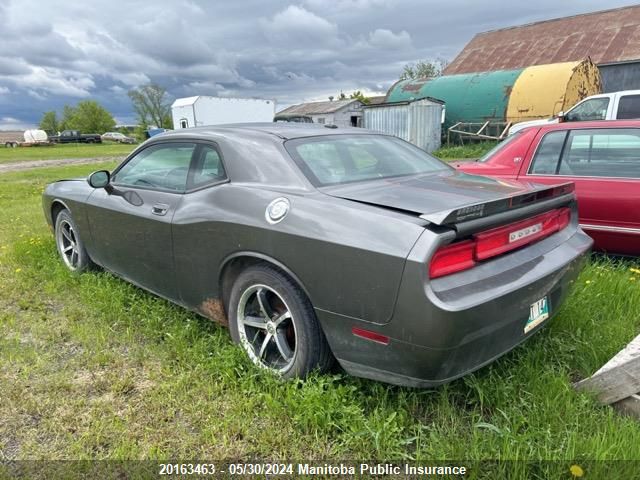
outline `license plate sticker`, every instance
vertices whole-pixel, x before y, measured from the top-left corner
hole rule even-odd
[[[542,231],[542,223],[536,223],[538,224],[531,225],[516,231],[510,232],[509,235],[509,243],[517,242],[526,238],[533,235],[537,234]]]
[[[530,307],[530,314],[526,324],[524,328],[524,333],[527,333],[534,328],[540,324],[549,317],[549,306],[547,296],[546,296],[541,299],[533,303]]]

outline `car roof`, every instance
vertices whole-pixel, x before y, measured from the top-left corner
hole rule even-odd
[[[161,135],[165,138],[172,135],[186,134],[195,135],[220,135],[231,134],[236,135],[244,133],[249,134],[261,133],[278,137],[282,139],[290,139],[314,136],[354,134],[376,134],[380,135],[381,133],[357,127],[338,127],[334,125],[326,124],[296,123],[282,123],[270,122],[268,123],[244,123],[197,127],[185,129],[179,129],[167,132]]]
[[[599,128],[640,128],[640,120],[600,120],[598,121],[564,122],[528,127],[522,130],[523,131],[527,130],[530,128],[539,128],[543,131],[564,130]]]

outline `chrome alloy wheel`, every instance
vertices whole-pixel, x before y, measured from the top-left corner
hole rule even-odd
[[[295,359],[298,342],[294,319],[289,308],[281,296],[273,288],[260,284],[249,286],[243,293],[238,303],[237,319],[240,342],[254,363],[262,367],[282,373],[286,372],[292,365]]]
[[[65,263],[69,269],[74,270],[78,269],[79,259],[79,248],[77,239],[71,223],[66,220],[61,220],[56,231],[56,241],[58,248]]]

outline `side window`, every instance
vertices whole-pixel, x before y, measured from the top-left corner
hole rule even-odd
[[[113,180],[114,184],[183,192],[186,188],[188,171],[192,156],[196,145],[192,143],[169,143],[155,145],[147,148],[131,159],[116,173]]]
[[[595,129],[591,130],[575,130],[571,132],[562,159],[559,172],[566,175],[592,177],[611,177],[640,178],[640,158],[637,153],[640,149],[640,129]]]
[[[606,114],[609,103],[609,98],[604,97],[602,98],[598,98],[587,100],[570,110],[566,115],[566,120],[571,121],[606,120]]]
[[[566,131],[554,131],[546,134],[541,141],[535,154],[532,165],[529,172],[531,174],[555,174],[562,149],[567,133]]]
[[[192,177],[189,183],[189,189],[197,188],[219,182],[226,179],[226,175],[219,152],[213,147],[208,145],[202,145],[197,153],[192,169]]]
[[[618,105],[617,119],[635,119],[640,118],[640,95],[625,95],[620,98]]]
[[[186,118],[182,118],[181,120],[180,118],[180,128],[186,129],[187,127],[188,129],[188,120]]]

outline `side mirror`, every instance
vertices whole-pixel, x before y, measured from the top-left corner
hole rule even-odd
[[[100,170],[90,174],[87,181],[91,187],[96,188],[105,188],[105,189],[109,186],[110,182],[110,175],[109,171],[105,170]]]
[[[565,121],[566,121],[565,114],[565,112],[561,111],[560,110],[556,116],[560,124],[561,123]]]

